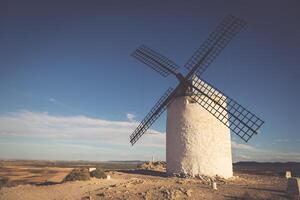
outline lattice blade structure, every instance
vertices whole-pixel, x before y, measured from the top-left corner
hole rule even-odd
[[[157,119],[165,110],[169,104],[173,101],[174,97],[175,92],[176,93],[178,86],[174,91],[174,89],[170,87],[158,101],[147,115],[142,121],[132,134],[130,136],[130,141],[133,146],[137,141],[146,131]]]
[[[239,31],[243,28],[246,23],[242,20],[236,17],[229,15],[218,25],[214,32],[212,32],[202,45],[193,55],[188,61],[185,65],[186,69],[193,70],[193,68],[197,68],[194,74],[200,76],[227,45]]]
[[[168,76],[171,73],[175,74],[179,66],[177,65],[169,59],[165,57],[153,50],[149,48],[144,45],[141,45],[136,51],[132,53],[132,56],[144,63],[160,74],[164,77]]]
[[[262,126],[264,122],[258,117],[249,111],[234,100],[223,93],[219,90],[215,88],[210,84],[204,81],[203,78],[201,81],[198,77],[194,76],[192,80],[193,89],[193,93],[192,98],[213,115],[221,122],[228,127],[237,135],[246,142],[255,134],[257,134],[258,129]]]

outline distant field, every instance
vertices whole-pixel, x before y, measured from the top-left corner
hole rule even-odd
[[[300,177],[300,163],[296,162],[290,162],[282,163],[278,162],[270,163],[248,162],[239,162],[234,164],[234,170],[235,172],[251,174],[262,175],[280,176],[284,176],[286,171],[291,171],[293,176],[295,176]]]
[[[3,177],[2,181],[2,185],[7,187],[2,187],[0,182],[0,199],[11,200],[55,200],[60,199],[73,200],[94,199],[98,200],[109,199],[130,199],[134,200],[145,199],[209,199],[217,200],[230,199],[257,199],[286,200],[290,199],[286,196],[287,179],[284,176],[286,170],[290,170],[294,176],[299,176],[300,163],[268,163],[242,162],[234,164],[234,178],[227,180],[217,180],[218,187],[218,191],[212,191],[211,187],[208,182],[202,178],[185,179],[174,177],[166,177],[164,171],[164,162],[159,168],[149,169],[140,169],[134,170],[141,161],[114,161],[110,162],[62,161],[0,161],[0,178]],[[61,182],[64,178],[72,169],[80,167],[96,167],[99,166],[105,168],[107,174],[111,176],[111,180],[103,179],[92,179],[87,181]],[[6,177],[10,180],[7,183]],[[18,187],[9,187],[18,185]]]
[[[100,167],[106,170],[131,169],[136,169],[138,164],[142,162],[136,161],[120,162],[116,161],[108,162],[98,162],[76,161],[40,161],[16,160],[12,160],[8,161],[3,159],[0,163],[0,177],[4,177],[9,178],[9,185],[12,186],[22,184],[30,184],[53,183],[57,183],[61,182],[64,178],[73,168],[86,167]]]
[[[15,160],[4,160],[0,162],[0,177],[4,177],[9,178],[10,182],[9,185],[30,184],[54,183],[58,183],[62,181],[67,174],[74,168],[85,167],[100,167],[106,170],[113,170],[136,169],[138,164],[142,163],[142,161],[119,161],[99,162],[77,161],[41,161]],[[234,172],[237,173],[259,175],[284,176],[286,170],[292,171],[293,176],[300,176],[300,163],[268,163],[246,162],[240,162],[234,164]]]

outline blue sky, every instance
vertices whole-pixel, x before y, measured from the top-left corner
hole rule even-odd
[[[182,66],[221,20],[229,13],[247,20],[248,24],[207,70],[203,76],[207,80],[266,121],[260,133],[246,144],[233,136],[233,160],[281,161],[300,161],[300,137],[298,128],[300,107],[298,103],[300,96],[299,66],[300,62],[300,46],[299,1],[245,1],[241,2],[230,0],[225,2],[211,1],[163,1],[74,1],[70,2],[66,1],[0,1],[0,93],[0,158],[116,160],[137,159],[149,160],[153,154],[159,159],[165,159],[165,114],[153,126],[150,134],[145,135],[137,145],[131,147],[128,138],[132,131],[168,87],[177,84],[173,77],[163,78],[129,55],[141,44],[144,44],[156,50]]]

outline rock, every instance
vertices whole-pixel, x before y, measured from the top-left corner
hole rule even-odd
[[[193,190],[192,189],[189,189],[184,193],[189,197],[193,196],[192,195]]]
[[[169,190],[164,188],[160,191],[163,193],[167,195],[168,196],[171,194]]]
[[[95,171],[97,169],[95,168],[88,168],[89,172]]]
[[[171,199],[181,199],[181,193],[182,195],[181,191],[177,190],[173,190],[171,193]]]
[[[190,178],[193,177],[188,174],[181,172],[179,177],[182,178]]]
[[[221,177],[216,175],[217,176],[214,176],[210,177],[212,176],[200,175],[196,175],[195,178],[200,179],[203,184],[213,185],[211,184],[214,182],[215,182],[219,184],[226,184],[226,179],[225,179]]]
[[[158,189],[160,190],[164,190],[165,188],[166,187],[162,186]]]
[[[179,184],[183,185],[184,183],[185,182],[181,180],[177,180],[176,183]]]
[[[105,197],[105,193],[101,193],[97,194],[97,196],[101,197]]]
[[[157,161],[155,162],[146,162],[138,166],[139,169],[156,170],[161,171],[166,169],[166,162],[161,161]]]
[[[82,200],[92,200],[92,197],[90,196],[85,196],[80,199]]]
[[[140,184],[144,183],[144,180],[140,179],[133,179],[128,183],[132,184],[137,185],[135,184]]]
[[[146,196],[146,193],[144,192],[140,192],[137,194],[143,197]]]

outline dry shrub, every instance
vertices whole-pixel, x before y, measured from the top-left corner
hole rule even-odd
[[[9,182],[9,178],[5,177],[0,177],[0,188],[1,188],[5,186],[7,186],[8,182]]]
[[[86,168],[76,168],[78,169],[73,169],[64,179],[64,181],[74,181],[79,180],[77,181],[89,180],[90,178],[90,174],[88,169]]]
[[[101,179],[103,179],[107,178],[107,176],[102,168],[96,168],[96,170],[95,170],[91,172],[90,171],[90,176],[93,177]]]

